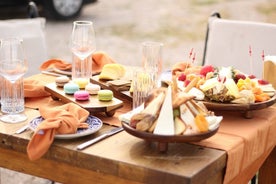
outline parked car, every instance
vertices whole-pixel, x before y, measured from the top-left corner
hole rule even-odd
[[[46,17],[55,19],[60,20],[64,20],[73,18],[79,15],[80,15],[82,8],[86,5],[91,3],[95,3],[97,0],[33,0],[33,2],[39,7],[39,11],[41,8],[43,15],[44,13]],[[0,7],[17,6],[27,6],[30,1],[31,0],[0,0]]]

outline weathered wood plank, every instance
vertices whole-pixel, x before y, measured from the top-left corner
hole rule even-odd
[[[138,184],[138,182],[127,180],[118,176],[110,175],[77,167],[72,166],[64,163],[53,160],[41,159],[37,161],[33,162],[29,161],[26,154],[21,153],[14,151],[0,148],[0,166],[13,170],[28,174],[35,175],[39,177],[45,178],[66,184],[67,183],[78,183],[87,184],[96,183],[109,184],[115,182],[121,184]]]
[[[275,184],[276,182],[276,149],[274,146],[274,148],[267,159],[262,166],[259,171],[258,179],[258,183],[261,184]]]
[[[81,151],[76,150],[76,146],[85,141],[98,136],[112,127],[107,125],[97,134],[88,136],[83,138],[68,140],[55,140],[53,144],[45,156],[41,159],[35,162],[29,161],[26,154],[26,147],[31,136],[31,131],[26,132],[19,135],[11,135],[4,132],[11,131],[10,125],[5,125],[5,131],[0,130],[0,136],[1,142],[0,147],[0,165],[10,169],[58,181],[64,183],[71,181],[77,182],[81,180],[82,183],[101,180],[107,183],[115,179],[123,183],[128,180],[131,182],[146,183],[150,183],[160,181],[164,183],[205,183],[209,180],[217,183],[221,183],[223,178],[226,161],[226,152],[183,143],[170,143],[168,149],[168,153],[160,153],[157,148],[157,144],[147,142],[132,136],[125,132],[119,133]],[[77,177],[68,179],[64,175]],[[201,178],[207,178],[203,182]],[[94,180],[90,179],[93,175]]]

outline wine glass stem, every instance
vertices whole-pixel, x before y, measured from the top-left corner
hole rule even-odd
[[[85,77],[86,74],[82,73],[85,71],[85,59],[81,59],[81,71],[83,72],[81,72],[83,76],[81,76],[81,78]]]

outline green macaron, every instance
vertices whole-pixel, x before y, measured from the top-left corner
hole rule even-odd
[[[101,101],[111,101],[113,98],[113,92],[110,90],[104,89],[106,90],[99,90],[98,93],[98,99]]]

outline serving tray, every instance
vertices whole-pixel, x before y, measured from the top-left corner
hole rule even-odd
[[[177,142],[182,143],[193,142],[197,142],[201,140],[206,139],[212,136],[218,131],[219,127],[219,126],[215,129],[214,130],[203,133],[194,134],[190,135],[161,135],[155,134],[148,132],[141,131],[137,130],[129,125],[128,123],[124,122],[122,122],[122,126],[126,132],[134,136],[145,140],[151,142],[157,142],[158,144],[158,148],[160,152],[166,152],[168,149],[168,143]]]
[[[115,96],[121,99],[125,99],[131,102],[132,102],[132,94],[128,91],[130,90],[121,91],[117,90],[117,89],[110,85],[108,85],[108,80],[101,80],[99,79],[99,75],[95,75],[90,78],[91,83],[98,84],[103,89],[107,89],[112,90]]]
[[[107,102],[101,101],[99,101],[97,95],[90,95],[89,100],[85,101],[79,101],[75,100],[73,95],[65,94],[63,88],[59,87],[57,87],[55,83],[50,83],[45,86],[45,90],[50,93],[51,93],[52,98],[55,100],[61,100],[66,103],[71,102],[75,103],[76,104],[89,111],[90,113],[103,112],[108,116],[112,116],[115,114],[116,110],[122,107],[123,106],[123,102],[120,100],[114,97],[113,96],[113,100]]]
[[[209,110],[218,111],[216,110],[223,111],[238,111],[242,112],[245,118],[252,118],[253,116],[253,111],[263,109],[273,105],[276,101],[276,94],[275,94],[267,101],[255,103],[243,104],[225,103],[221,103],[209,101],[202,101],[204,104],[208,109]]]

